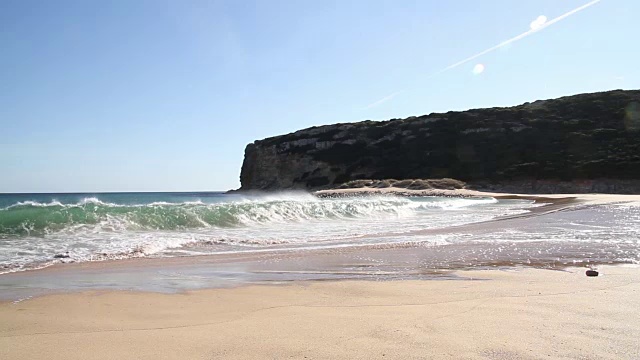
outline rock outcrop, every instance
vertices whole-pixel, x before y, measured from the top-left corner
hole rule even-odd
[[[450,112],[383,121],[368,121],[314,127],[254,142],[246,147],[240,179],[243,190],[319,189],[359,179],[455,178],[471,183],[485,184],[516,183],[531,184],[554,182],[583,184],[606,179],[631,183],[632,189],[640,178],[640,90],[616,91],[576,95],[550,100],[541,100],[512,107],[477,109],[460,112]]]

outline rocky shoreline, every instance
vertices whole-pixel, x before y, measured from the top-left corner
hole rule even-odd
[[[504,181],[499,183],[483,182],[467,183],[459,180],[446,178],[444,179],[407,179],[403,180],[391,179],[366,179],[356,180],[325,189],[311,190],[316,196],[324,197],[351,196],[364,196],[372,194],[371,190],[393,189],[393,194],[397,196],[439,196],[448,197],[452,196],[461,197],[474,196],[457,190],[462,190],[470,192],[514,194],[529,194],[533,195],[548,194],[626,194],[631,195],[640,193],[640,180],[592,179],[568,181],[546,180],[530,180]],[[277,190],[238,190],[229,190],[228,193],[259,194],[266,192],[272,192]],[[336,192],[336,190],[349,190],[346,192]],[[376,193],[385,193],[385,191],[379,191]]]
[[[614,194],[635,194],[640,193],[640,180],[592,179],[568,181],[546,180],[527,180],[505,181],[499,183],[479,182],[468,183],[459,180],[447,178],[443,179],[414,179],[398,180],[394,179],[376,180],[357,180],[345,183],[331,189],[385,188],[391,187],[412,190],[428,190],[434,193],[453,190],[464,189],[485,192],[531,194],[586,194],[591,193]]]

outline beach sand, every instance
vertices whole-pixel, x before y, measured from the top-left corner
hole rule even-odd
[[[72,293],[46,296],[15,303],[7,302],[0,305],[0,358],[5,359],[325,359],[333,358],[352,359],[421,359],[428,358],[451,359],[640,359],[640,270],[636,267],[610,266],[601,268],[601,277],[585,277],[585,269],[575,268],[565,271],[522,269],[460,272],[461,280],[300,282],[279,286],[260,285],[226,289],[209,289],[180,294],[134,293],[124,291]]]
[[[127,279],[142,281],[153,280],[161,267],[183,273],[192,267],[205,274],[207,269],[226,265],[213,255],[195,258],[139,259],[96,263],[64,264],[37,271],[3,275],[6,282],[16,287],[29,281],[55,282],[81,284],[72,291],[0,303],[0,359],[336,359],[426,359],[640,359],[640,268],[636,266],[600,266],[601,277],[585,277],[585,268],[570,268],[565,271],[507,267],[502,270],[476,270],[458,271],[442,277],[425,277],[432,280],[365,281],[361,280],[287,281],[278,285],[246,285],[230,288],[208,289],[169,294],[120,290],[79,292],[84,283],[108,284]],[[331,259],[343,265],[360,260],[349,252],[310,255],[287,260],[266,258],[262,260],[228,258],[235,264],[244,260],[241,270],[259,274],[267,270],[285,274],[309,267],[326,268]],[[540,195],[496,194],[457,190],[445,194],[451,196],[473,196],[520,197],[553,203],[535,211],[549,215],[568,206],[640,201],[640,196],[618,195]],[[543,217],[532,216],[469,225],[475,232],[490,231],[505,224],[532,226]],[[408,247],[395,250],[367,250],[367,257],[385,256],[390,260],[409,257],[418,250]],[[339,192],[362,192],[362,188]],[[106,283],[94,280],[101,275]],[[424,254],[433,253],[426,247]]]

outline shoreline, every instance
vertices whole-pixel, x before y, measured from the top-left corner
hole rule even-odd
[[[551,197],[532,195],[508,194],[500,194],[500,196],[494,196],[495,193],[490,193],[461,190],[450,191],[444,194],[434,193],[423,190],[407,190],[411,193],[404,192],[405,189],[398,188],[372,189],[368,188],[361,191],[354,191],[359,189],[326,190],[310,193],[316,196],[324,197],[341,196],[365,196],[381,194],[394,196],[427,197],[457,197],[461,198],[476,197],[484,198],[489,197],[500,199],[528,200],[543,204],[542,206],[529,208],[527,213],[513,215],[495,218],[490,220],[419,231],[415,233],[426,234],[446,233],[450,231],[472,227],[486,223],[492,223],[496,221],[534,216],[563,210],[581,204],[587,203],[586,199],[579,199],[575,196],[566,196]],[[91,267],[95,264],[101,264],[96,267],[115,266],[144,261],[157,263],[165,261],[170,262],[180,262],[180,259],[204,259],[222,256],[232,258],[236,257],[251,256],[257,253],[276,254],[285,254],[296,249],[271,248],[257,251],[233,251],[210,254],[195,255],[189,256],[161,257],[147,256],[97,260],[78,262],[68,262],[64,261],[29,269],[0,273],[0,278],[5,275],[48,271],[67,268],[84,268]],[[341,249],[348,250],[353,247],[346,246]],[[368,247],[368,245],[361,245],[356,247]],[[637,200],[640,201],[640,195]]]
[[[105,284],[104,289],[113,289],[114,285],[108,281],[108,273],[117,278],[132,274],[143,273],[132,277],[135,284],[142,283],[145,276],[151,280],[158,278],[153,272],[172,271],[178,274],[187,273],[187,280],[197,284],[182,290],[223,287],[277,281],[339,280],[376,279],[378,274],[385,274],[389,277],[422,279],[430,277],[420,272],[402,271],[392,267],[367,265],[363,266],[358,265],[359,257],[373,257],[384,263],[389,261],[402,262],[402,256],[415,256],[414,252],[426,254],[437,250],[438,245],[423,244],[419,241],[403,243],[371,243],[347,246],[310,249],[286,248],[269,248],[251,251],[225,252],[190,256],[160,257],[149,256],[110,260],[69,263],[59,263],[36,269],[0,274],[0,288],[4,294],[0,298],[15,297],[15,292],[5,284],[31,282],[50,288],[50,283],[59,284],[52,289],[40,292],[64,292],[81,291],[85,282],[96,289]],[[377,237],[392,237],[397,235],[418,236],[439,236],[458,233],[483,233],[500,230],[508,225],[518,227],[539,217],[566,210],[623,202],[640,202],[640,195],[578,194],[547,194],[539,195],[492,193],[463,190],[446,191],[449,196],[494,197],[500,199],[532,200],[544,204],[530,209],[525,213],[495,218],[490,220],[441,228],[418,230],[403,234],[389,233],[378,234]],[[576,262],[565,264],[549,260],[525,263],[521,260],[504,258],[485,261],[487,265],[477,264],[490,267],[530,266],[534,268],[561,268],[570,266]],[[468,265],[463,263],[432,269],[432,273],[439,270],[448,272],[468,269]],[[395,194],[399,189],[365,189],[366,194]],[[363,189],[332,190],[331,192],[351,196],[355,193],[361,193]],[[446,246],[455,251],[470,252],[467,247],[450,244]],[[58,283],[57,276],[82,285],[71,286]],[[134,288],[154,289],[154,286],[130,285]],[[199,277],[211,277],[210,282],[191,279]],[[411,193],[419,193],[426,197],[425,191],[415,190]],[[581,262],[588,265],[591,260],[587,259]],[[89,277],[92,281],[82,280],[83,276]],[[125,284],[118,289],[128,289]],[[435,264],[443,262],[435,258]],[[228,286],[224,281],[233,283]]]
[[[394,187],[378,188],[360,187],[362,188],[336,189],[331,189],[315,191],[311,193],[320,197],[345,196],[389,195],[413,197],[425,196],[448,197],[458,197],[462,198],[471,197],[493,197],[499,199],[523,199],[539,201],[565,199],[569,198],[590,204],[601,204],[621,202],[633,202],[640,201],[640,195],[636,194],[612,194],[590,193],[562,193],[538,194],[495,192],[466,189],[428,189],[418,190]]]
[[[309,194],[322,197],[343,196],[360,196],[375,195],[381,193],[386,195],[418,197],[422,196],[429,197],[433,196],[466,198],[471,197],[495,197],[490,193],[475,192],[471,194],[465,191],[461,191],[450,192],[443,194],[427,192],[420,190],[415,191],[409,190],[411,193],[402,192],[407,189],[393,188],[385,189],[366,189],[361,192],[352,191],[361,189],[335,190],[325,190],[321,192],[313,192]],[[545,203],[543,206],[530,208],[530,213],[521,214],[489,220],[489,222],[503,219],[534,215],[543,212],[548,212],[561,210],[572,205],[580,203],[575,197],[567,197],[551,198],[529,195],[501,194],[501,196],[495,198],[526,200],[532,200],[535,202]],[[127,261],[138,261],[142,259],[159,259],[152,255],[150,256],[116,258],[107,258],[103,259],[79,262],[67,262],[64,260],[31,268],[5,272],[0,272],[0,277],[9,274],[38,271],[60,267],[75,266],[82,264],[105,263],[109,264]],[[286,252],[286,249],[279,249],[266,249],[265,252]],[[182,256],[177,256],[178,259],[184,257],[189,258],[196,256],[201,257],[211,256],[211,254],[202,254],[204,255]],[[443,229],[433,229],[437,231],[457,228],[460,226],[451,226]],[[482,223],[486,221],[484,221],[462,225],[464,226]],[[164,257],[160,259],[172,259],[177,257]],[[235,252],[230,252],[227,254],[235,254]]]
[[[599,277],[586,277],[587,263],[569,263],[559,266],[551,259],[526,265],[506,250],[505,256],[495,258],[490,255],[484,266],[464,267],[461,259],[440,258],[441,245],[421,245],[418,241],[389,248],[375,246],[304,251],[224,254],[160,258],[149,257],[54,265],[41,269],[0,275],[0,330],[0,358],[23,359],[110,359],[115,358],[162,359],[188,358],[221,359],[297,358],[406,359],[431,358],[454,359],[535,359],[539,358],[634,359],[640,357],[640,264],[598,264]],[[627,202],[640,202],[640,196],[584,194],[541,196],[514,194],[481,193],[481,197],[533,200],[547,205],[530,208],[531,212],[447,228],[420,230],[415,236],[461,233],[479,236],[511,227],[525,231],[556,218],[561,220],[580,211],[596,210],[600,205]],[[447,244],[448,252],[468,254],[477,262],[478,255],[470,244]],[[430,256],[452,267],[423,267]],[[19,285],[23,288],[6,297],[11,286]]]
[[[521,269],[455,272],[461,277],[454,281],[357,281],[299,282],[283,286],[253,285],[234,288],[198,290],[177,294],[119,291],[91,291],[43,296],[14,303],[0,303],[0,357],[16,359],[44,358],[55,359],[100,359],[123,358],[152,359],[199,358],[251,359],[256,358],[342,358],[364,359],[385,357],[393,359],[430,358],[508,359],[561,358],[636,359],[640,354],[636,339],[640,333],[640,272],[637,266],[606,266],[601,268],[601,276],[594,278],[585,277],[583,269],[572,268],[565,271]]]

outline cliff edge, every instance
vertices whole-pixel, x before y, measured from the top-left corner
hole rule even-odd
[[[352,180],[371,179],[453,178],[476,184],[572,182],[584,183],[596,179],[611,179],[622,182],[635,189],[640,183],[640,90],[616,90],[605,92],[575,95],[549,100],[541,100],[512,107],[477,109],[459,112],[436,113],[403,119],[336,124],[309,128],[285,135],[272,137],[247,145],[240,177],[242,190],[318,189],[332,187]]]

